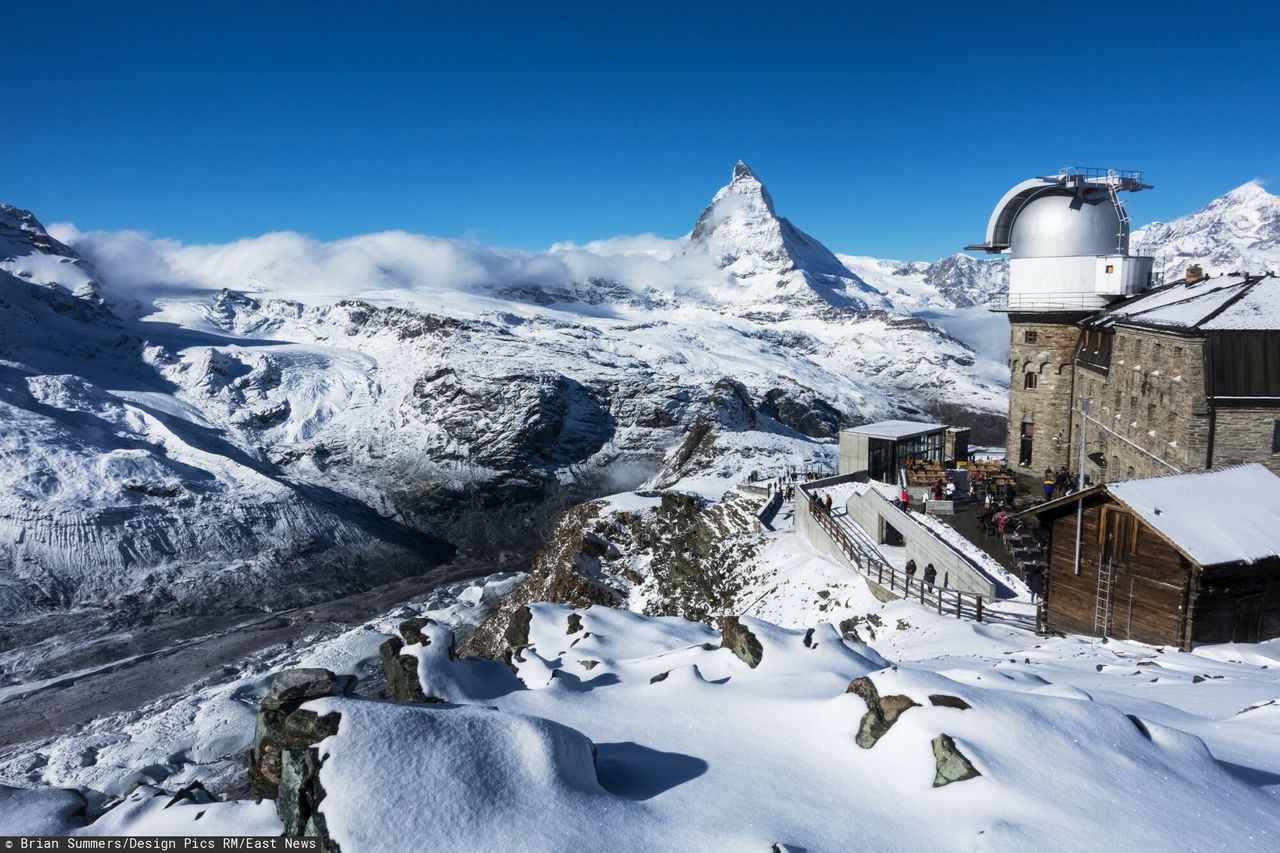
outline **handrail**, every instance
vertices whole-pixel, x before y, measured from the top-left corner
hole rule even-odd
[[[883,560],[870,556],[850,538],[828,511],[810,501],[808,513],[830,537],[855,567],[860,574],[892,592],[899,592],[904,600],[914,600],[923,606],[936,608],[937,613],[954,612],[956,618],[970,618],[980,623],[987,622],[1006,624],[1031,630],[1038,630],[1040,619],[1006,611],[991,608],[982,594],[944,588],[924,581],[897,569]]]

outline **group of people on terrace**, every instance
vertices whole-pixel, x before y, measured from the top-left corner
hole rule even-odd
[[[1056,472],[1051,468],[1046,468],[1044,475],[1043,488],[1045,502],[1076,492],[1079,482],[1077,475],[1069,470],[1066,465],[1062,465]],[[1084,484],[1086,488],[1092,485],[1091,479],[1087,475]]]

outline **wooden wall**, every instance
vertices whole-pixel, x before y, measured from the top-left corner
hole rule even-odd
[[[1115,564],[1107,636],[1162,645],[1183,646],[1183,609],[1187,592],[1188,570],[1180,554],[1139,521],[1135,554],[1126,553]],[[1098,529],[1102,505],[1111,501],[1104,494],[1086,500],[1081,551],[1081,575],[1074,574],[1075,533],[1076,517],[1073,507],[1044,522],[1052,531],[1045,600],[1048,628],[1053,631],[1094,635],[1099,557]]]
[[[1193,604],[1192,641],[1197,644],[1231,642],[1244,639],[1236,637],[1236,613],[1242,599],[1260,596],[1260,640],[1280,636],[1280,558],[1251,565],[1219,567],[1211,567],[1205,570],[1199,580],[1200,589],[1195,595]]]

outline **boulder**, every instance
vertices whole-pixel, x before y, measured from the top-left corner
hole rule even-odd
[[[867,704],[867,711],[862,717],[856,739],[857,744],[864,749],[871,749],[906,710],[920,705],[904,695],[880,696],[874,683],[867,677],[859,677],[851,681],[846,692],[858,695]]]
[[[336,675],[327,669],[317,668],[299,668],[281,671],[275,675],[269,692],[262,702],[264,707],[281,708],[290,705],[294,707],[308,700],[338,694],[338,680]]]
[[[965,755],[961,754],[953,739],[943,732],[933,739],[932,745],[936,763],[936,774],[933,787],[942,787],[951,783],[971,779],[981,775]]]
[[[972,708],[966,701],[958,697],[945,694],[929,694],[929,700],[933,706],[953,708],[963,710]]]
[[[719,619],[718,626],[722,634],[721,647],[730,649],[733,653],[752,668],[756,667],[760,664],[763,654],[763,648],[758,638],[735,616],[726,616]]]
[[[424,694],[418,674],[418,659],[411,655],[400,655],[405,644],[399,637],[390,637],[379,648],[379,655],[385,674],[388,696],[396,701],[409,702],[423,702],[432,701]]]
[[[430,641],[422,632],[423,628],[436,623],[425,617],[416,617],[400,623],[398,629],[406,644],[418,644],[427,645]]]
[[[330,714],[323,717],[300,708],[302,704],[313,699],[343,694],[343,684],[331,671],[323,669],[297,669],[282,671],[274,677],[270,691],[261,704],[255,723],[255,733],[249,755],[251,792],[262,799],[275,799],[278,795],[285,752],[290,749],[306,748],[335,733],[338,725],[338,714]]]

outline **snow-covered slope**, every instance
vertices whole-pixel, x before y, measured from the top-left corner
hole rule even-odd
[[[80,627],[87,636],[96,624],[127,614],[274,606],[365,587],[373,580],[411,574],[447,555],[447,548],[317,483],[295,481],[211,424],[198,408],[181,400],[163,374],[181,361],[175,352],[188,351],[208,388],[235,382],[235,363],[204,348],[220,339],[183,330],[154,328],[146,339],[102,302],[91,269],[66,246],[50,238],[29,213],[6,208],[0,266],[0,568],[0,617],[6,625],[64,607],[88,607]],[[19,632],[25,642],[39,641],[43,629],[30,622]]]
[[[87,827],[81,799],[53,788],[0,788],[0,830],[77,834],[234,832],[276,835],[283,829],[270,800],[258,805],[235,789],[230,770],[253,736],[253,713],[278,666],[321,666],[367,678],[379,667],[376,645],[404,619],[421,613],[436,619],[401,649],[424,692],[446,703],[381,702],[341,697],[313,700],[305,710],[340,715],[332,734],[316,744],[318,809],[325,833],[345,850],[380,851],[431,843],[482,849],[593,849],[603,842],[624,849],[989,849],[1273,849],[1280,826],[1273,805],[1280,751],[1272,671],[1280,655],[1274,645],[1205,647],[1190,654],[1120,641],[1100,644],[957,620],[907,601],[879,602],[864,584],[785,533],[771,536],[754,566],[760,580],[733,605],[739,610],[764,591],[767,614],[737,620],[757,643],[752,664],[750,641],[734,644],[708,624],[609,609],[532,605],[510,665],[453,656],[450,627],[466,629],[466,609],[427,602],[374,621],[314,648],[293,650],[178,703],[95,724],[63,740],[0,756],[4,781],[73,787],[90,783]],[[212,790],[233,795],[218,803],[201,790],[176,798],[175,790],[210,775]]]
[[[1280,271],[1280,198],[1270,193],[1257,181],[1250,181],[1212,201],[1201,210],[1166,223],[1154,222],[1133,233],[1132,244],[1154,254],[1162,272],[1162,280],[1180,279],[1189,265],[1200,264],[1206,274]]]
[[[741,164],[684,240],[665,256],[568,247],[533,256],[392,233],[315,246],[296,235],[271,235],[222,247],[192,247],[126,235],[117,243],[72,232],[67,239],[103,263],[102,281],[73,248],[50,237],[31,214],[6,207],[0,259],[0,401],[13,428],[0,435],[0,604],[3,617],[112,601],[151,609],[286,604],[386,580],[450,553],[504,559],[528,556],[562,508],[600,494],[701,475],[718,484],[785,454],[804,463],[819,459],[842,424],[963,409],[996,419],[1004,406],[1001,367],[922,318],[896,310],[825,248],[777,215],[762,183]],[[374,299],[327,299],[299,284],[319,277],[346,291],[370,291]],[[145,268],[144,278],[125,282],[120,259]],[[129,301],[138,292],[149,297],[138,312]]]
[[[837,256],[843,264],[863,280],[883,293],[901,310],[916,311],[960,309],[986,306],[1007,284],[1007,259],[978,259],[960,252],[934,262],[892,260],[842,254]]]

